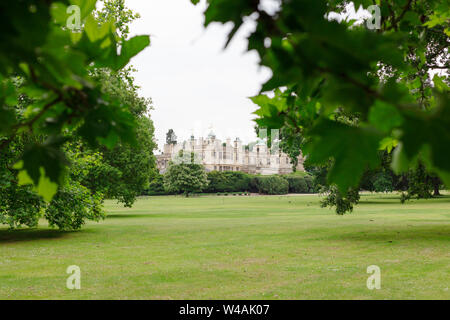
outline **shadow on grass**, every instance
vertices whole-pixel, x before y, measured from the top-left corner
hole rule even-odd
[[[391,200],[398,199],[396,200],[400,199],[401,195],[401,193],[397,194],[387,193],[377,193],[376,192],[372,193],[364,194],[365,193],[360,194],[361,199],[365,198],[366,197],[380,196],[380,198],[385,199]],[[429,199],[450,199],[450,194],[441,194],[437,196],[433,196],[432,198]]]
[[[356,232],[348,232],[328,237],[326,239],[360,241],[372,241],[376,242],[383,241],[390,243],[391,242],[411,240],[412,241],[418,240],[423,241],[431,241],[446,242],[450,245],[450,225],[415,226],[412,224],[406,224],[403,228],[399,227],[394,227],[387,229],[383,227],[379,228],[383,230],[363,230]],[[446,222],[443,219],[442,222]]]
[[[252,212],[243,213],[239,211],[233,212],[213,212],[206,211],[208,212],[186,213],[163,213],[165,214],[158,213],[136,214],[111,214],[107,215],[106,219],[126,219],[149,218],[178,219],[202,219],[225,218],[230,218],[237,219],[253,217],[264,217],[268,215],[268,213]]]
[[[402,204],[400,201],[400,196],[395,197],[391,196],[384,196],[377,199],[370,198],[370,200],[366,198],[362,197],[358,205],[371,204],[387,204],[396,205],[400,204],[404,205],[422,203],[432,202],[443,203],[450,203],[450,195],[441,195],[426,199],[419,199],[413,198],[409,200]],[[392,200],[396,200],[397,201],[392,201]]]
[[[55,239],[59,239],[64,237],[68,235],[73,232],[67,231],[63,231],[47,229],[28,229],[10,230],[4,229],[0,231],[0,244],[5,243],[42,240]]]
[[[202,218],[204,217],[200,217],[192,216],[188,214],[183,214],[169,213],[165,214],[153,213],[150,213],[146,214],[115,214],[107,215],[106,219],[124,219],[129,218],[127,219],[144,218],[156,218],[154,219],[161,218],[168,219],[177,218],[175,219],[182,218]]]
[[[372,205],[376,204],[391,205],[396,205],[400,204],[400,201],[396,202],[392,201],[376,201],[367,200],[369,201],[363,200],[362,200],[356,205],[364,205],[368,204]]]
[[[113,219],[132,218],[149,218],[156,217],[154,218],[163,217],[162,215],[152,214],[111,214],[107,215],[106,219]],[[167,217],[167,215],[163,216],[166,217]]]

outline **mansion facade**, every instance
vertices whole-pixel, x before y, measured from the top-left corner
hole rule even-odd
[[[215,170],[220,171],[239,171],[254,174],[270,175],[273,174],[288,174],[292,172],[292,165],[289,156],[282,152],[270,150],[264,141],[260,140],[247,146],[243,145],[238,137],[233,142],[229,138],[224,141],[218,140],[212,132],[205,138],[201,137],[197,139],[192,135],[190,140],[177,144],[165,144],[164,149],[162,154],[156,156],[157,166],[161,174],[167,170],[170,161],[173,161],[180,153],[189,154],[194,153],[196,159],[196,163],[202,164],[207,172]],[[300,155],[296,170],[304,171],[303,164],[303,159]]]

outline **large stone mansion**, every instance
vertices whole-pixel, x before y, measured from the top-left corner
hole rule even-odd
[[[292,165],[289,157],[281,151],[277,152],[271,151],[263,140],[244,146],[238,137],[233,141],[229,138],[222,142],[211,132],[206,139],[201,137],[197,139],[193,136],[187,141],[177,144],[165,144],[162,154],[156,155],[158,168],[161,174],[166,171],[170,161],[180,154],[180,150],[189,154],[194,153],[199,162],[204,166],[206,171],[240,171],[248,173],[268,175],[275,174],[287,174],[292,172]],[[303,159],[300,155],[297,170],[303,171]]]

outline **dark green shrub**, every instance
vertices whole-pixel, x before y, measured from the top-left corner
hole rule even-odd
[[[239,192],[244,191],[249,189],[250,177],[248,174],[242,172],[234,171],[226,171],[228,172],[224,172],[224,174],[226,178],[228,190],[226,191],[233,192]]]
[[[209,182],[208,186],[205,191],[206,192],[211,192],[209,193],[217,192],[221,192],[230,191],[226,188],[228,188],[228,181],[226,176],[224,172],[216,171],[212,171],[207,173],[207,178]]]
[[[248,191],[256,193],[259,192],[258,182],[258,178],[261,176],[253,176],[250,178],[249,187]]]
[[[158,173],[151,180],[147,189],[144,193],[146,195],[164,195],[168,194],[164,187],[164,182],[163,175],[162,175]]]
[[[307,174],[304,178],[304,179],[306,183],[308,188],[308,192],[311,193],[315,192],[314,191],[314,180],[312,176],[308,175]]]
[[[251,176],[242,172],[230,171],[223,172],[217,171],[212,171],[207,173],[209,184],[205,192],[230,192],[228,193],[237,192],[242,192],[248,190]]]
[[[312,192],[320,192],[322,188],[327,186],[327,177],[329,164],[325,164],[320,166],[314,166],[310,165],[306,162],[304,163],[305,169],[312,178],[313,183],[312,184]]]
[[[375,176],[373,180],[373,187],[375,192],[392,192],[393,190],[393,181],[392,176],[385,172],[381,172]]]
[[[373,182],[375,181],[378,170],[366,170],[363,174],[360,181],[359,188],[360,190],[369,191],[374,191],[374,187]]]
[[[289,184],[287,180],[281,177],[277,176],[258,176],[260,177],[256,177],[256,181],[259,193],[271,195],[280,194],[287,194],[289,191]]]
[[[289,187],[289,192],[292,193],[308,193],[309,189],[307,183],[303,177],[295,176],[285,176],[284,178],[288,181]]]
[[[408,198],[412,198],[414,197],[418,199],[425,198],[423,199],[432,198],[433,187],[432,178],[427,172],[425,167],[422,163],[418,163],[420,164],[414,169],[409,170],[407,175],[408,179],[408,188],[407,190],[408,194]]]

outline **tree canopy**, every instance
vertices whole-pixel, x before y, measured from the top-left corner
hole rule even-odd
[[[355,8],[378,5],[381,16],[379,29],[369,28],[367,23],[359,24],[352,20],[337,21],[330,18],[330,12],[342,13],[350,1],[338,0],[310,0],[278,1],[279,7],[275,10],[266,10],[262,1],[244,0],[210,0],[204,14],[206,27],[214,22],[229,23],[233,26],[227,38],[230,42],[245,20],[253,20],[257,27],[248,35],[248,50],[254,50],[260,55],[260,64],[271,69],[273,75],[262,87],[262,92],[281,89],[274,98],[263,94],[252,99],[258,106],[256,123],[261,127],[299,132],[304,140],[301,149],[310,164],[319,165],[330,163],[327,179],[343,196],[358,185],[365,170],[380,166],[379,150],[394,150],[391,165],[395,172],[405,172],[420,162],[424,163],[428,170],[441,178],[446,185],[450,185],[450,128],[449,63],[450,9],[449,0],[353,1]],[[448,70],[439,75],[435,70]]]
[[[136,146],[136,121],[126,104],[102,89],[102,84],[95,76],[95,69],[105,68],[114,73],[125,67],[131,58],[148,46],[150,41],[148,36],[136,36],[129,39],[121,38],[117,32],[117,26],[113,19],[102,21],[93,14],[96,2],[92,0],[71,0],[51,1],[26,0],[0,3],[0,25],[3,31],[0,38],[0,151],[12,142],[16,136],[24,132],[28,132],[46,137],[44,141],[27,141],[23,151],[13,168],[20,171],[18,176],[19,184],[33,183],[44,198],[50,200],[64,180],[67,157],[62,148],[65,142],[76,136],[92,148],[101,145],[112,148],[120,141]],[[80,9],[80,19],[82,23],[80,30],[73,30],[67,26],[71,5],[78,5]],[[25,95],[31,102],[24,111],[16,107],[18,103]],[[21,86],[14,85],[15,79],[20,79]]]
[[[12,34],[4,36],[5,41],[11,41],[12,51],[0,51],[0,59],[3,63],[0,72],[0,84],[4,90],[0,92],[0,207],[0,223],[9,224],[12,228],[24,225],[32,227],[36,226],[40,217],[44,216],[50,225],[63,229],[79,229],[86,219],[98,220],[104,217],[102,205],[104,197],[113,198],[129,206],[149,183],[149,179],[155,168],[153,132],[153,124],[149,116],[152,100],[139,97],[133,76],[133,67],[128,65],[129,59],[138,53],[149,44],[149,36],[139,36],[129,39],[128,23],[139,16],[124,6],[124,0],[105,0],[100,11],[95,11],[95,1],[57,1],[46,3],[31,0],[21,4],[4,7],[11,16],[5,16],[2,22]],[[79,30],[71,30],[66,22],[71,4],[79,5],[81,26]],[[44,37],[37,42],[28,31],[43,28]],[[1,15],[5,12],[1,3]]]
[[[198,155],[193,152],[185,152],[181,149],[178,154],[170,161],[169,166],[164,176],[164,188],[171,193],[183,193],[187,198],[190,193],[202,192],[207,187],[209,183],[206,172]]]
[[[166,144],[170,145],[170,144],[174,145],[177,144],[177,137],[173,129],[169,129],[167,133],[166,134]]]
[[[178,163],[180,164],[171,163],[168,168],[164,176],[164,184],[167,191],[173,193],[183,193],[187,198],[190,193],[200,192],[208,186],[208,182],[206,172],[201,164],[191,163]]]

